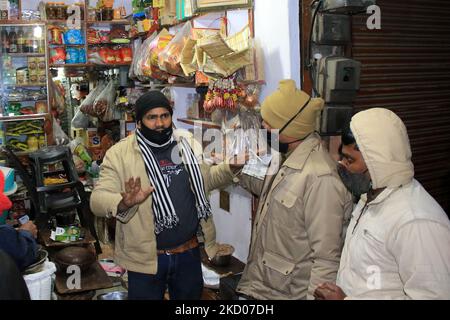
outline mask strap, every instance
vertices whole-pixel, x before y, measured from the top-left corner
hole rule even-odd
[[[303,111],[308,105],[311,100],[311,98],[310,96],[308,100],[304,105],[294,117],[290,119],[282,129],[280,129],[279,134],[280,134],[296,119]]]

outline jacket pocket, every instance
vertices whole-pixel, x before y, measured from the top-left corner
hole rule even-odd
[[[272,201],[270,208],[270,214],[269,225],[273,223],[276,229],[282,228],[277,231],[275,230],[276,233],[281,232],[286,234],[299,231],[299,218],[301,215],[300,207],[296,204],[299,197],[291,191],[287,189],[283,189],[278,191],[274,195],[274,201]]]
[[[292,208],[294,205],[298,197],[292,191],[285,189],[277,192],[274,197],[276,201],[280,203],[282,205],[287,208]]]
[[[266,251],[263,255],[262,259],[263,269],[263,281],[265,285],[276,291],[282,292],[286,294],[290,294],[291,290],[292,274],[295,267],[295,264],[276,254]]]

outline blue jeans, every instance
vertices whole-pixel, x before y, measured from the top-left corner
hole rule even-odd
[[[128,271],[128,299],[133,300],[162,300],[168,287],[170,300],[200,300],[202,295],[203,287],[203,279],[202,275],[200,251],[198,247],[179,254],[169,255],[164,254],[158,255],[158,270],[156,275],[133,272]]]

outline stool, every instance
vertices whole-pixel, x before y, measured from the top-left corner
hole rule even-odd
[[[76,208],[82,226],[88,227],[92,234],[96,240],[95,247],[97,252],[101,252],[101,250],[95,228],[92,220],[87,213],[88,200],[84,191],[84,186],[80,181],[76,171],[71,152],[69,147],[65,146],[49,146],[32,153],[29,155],[31,166],[34,172],[35,180],[40,212],[47,213],[50,217],[59,214],[69,213]],[[46,186],[44,182],[46,174],[51,173],[60,173],[64,175],[67,181],[63,183],[50,185]],[[63,171],[46,172],[45,167],[51,165],[55,165],[59,163],[62,165]]]

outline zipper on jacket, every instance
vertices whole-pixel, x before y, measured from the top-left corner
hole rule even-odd
[[[361,218],[364,214],[368,207],[369,203],[367,201],[366,203],[362,209],[360,214],[358,218],[352,231],[352,235],[353,235],[359,223]]]

